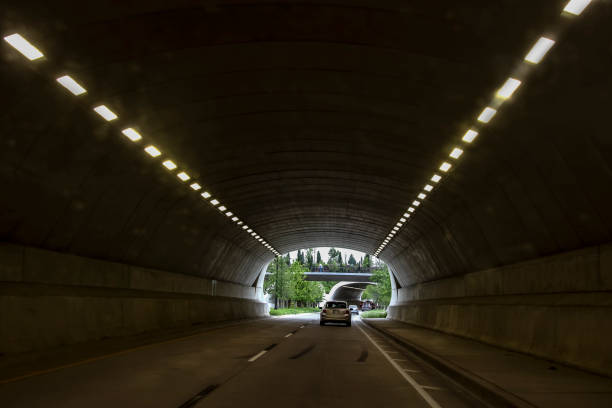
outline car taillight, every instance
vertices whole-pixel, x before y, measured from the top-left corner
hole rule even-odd
[[[327,313],[327,310],[326,309],[322,309],[322,313]]]

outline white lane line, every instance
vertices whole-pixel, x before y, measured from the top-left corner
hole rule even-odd
[[[420,373],[420,371],[406,368],[405,368],[402,370],[412,373]]]
[[[304,325],[302,325],[298,328],[304,328]]]
[[[256,360],[268,352],[265,350],[260,351],[260,352],[249,359],[248,362],[252,362]]]
[[[289,333],[283,337],[287,338],[293,335],[293,333]]]
[[[366,337],[384,356],[389,362],[419,394],[432,408],[441,408],[441,407],[422,386],[421,386],[394,361],[379,345],[375,343],[371,337],[359,326],[356,326]]]

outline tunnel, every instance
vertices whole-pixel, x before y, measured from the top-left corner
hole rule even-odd
[[[612,402],[612,210],[612,137],[609,114],[612,89],[612,6],[608,0],[495,1],[301,0],[60,1],[6,0],[0,10],[2,107],[0,119],[0,406],[93,406],[93,383],[106,384],[112,370],[95,369],[96,381],[77,370],[123,358],[114,372],[129,372],[129,358],[153,351],[121,352],[158,341],[174,348],[173,336],[196,333],[221,352],[199,356],[204,367],[234,342],[220,337],[223,330],[270,340],[219,364],[220,372],[261,349],[265,354],[243,364],[260,365],[308,330],[326,334],[285,358],[293,365],[323,355],[323,347],[350,348],[356,364],[380,363],[365,373],[400,365],[376,344],[376,336],[397,337],[408,351],[454,380],[431,388],[413,387],[415,406],[466,406],[437,396],[456,385],[481,391],[465,393],[496,406],[609,406]],[[382,260],[389,268],[393,296],[385,319],[360,319],[352,328],[317,327],[307,322],[319,316],[270,318],[263,287],[267,266],[277,257],[301,248],[333,246],[360,251]],[[220,400],[229,374],[204,381],[196,374],[162,384],[153,378],[161,367],[140,370],[135,362],[130,380],[137,393],[110,384],[98,406],[196,406],[247,406],[264,387],[248,386],[231,403]],[[478,348],[471,355],[506,357],[484,374],[441,362],[452,341]],[[282,388],[307,407],[357,403],[350,391],[327,397],[326,390],[310,388],[308,400],[290,385]],[[395,393],[411,373],[408,368],[373,390],[385,407],[409,403]],[[513,391],[497,374],[511,357],[524,362],[527,386]],[[325,371],[345,378],[330,358],[301,370],[313,388]],[[53,387],[55,376],[78,378],[80,386]],[[169,363],[173,370],[191,370],[197,360]],[[282,363],[277,382],[293,378]],[[160,364],[179,351],[147,358]]]

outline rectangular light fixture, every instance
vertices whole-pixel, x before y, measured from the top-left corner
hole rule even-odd
[[[260,236],[256,234],[255,237],[257,239],[261,238],[260,237]]]
[[[483,123],[488,123],[493,117],[497,112],[494,108],[486,107],[481,113],[478,117],[477,120]]]
[[[111,121],[116,119],[119,117],[107,107],[104,105],[100,105],[93,108],[94,111],[107,121]]]
[[[206,199],[210,198],[211,196],[211,194],[209,192],[205,191],[202,194],[201,192],[201,196]]]
[[[189,180],[191,178],[188,174],[184,172],[181,172],[177,174],[177,176],[180,180],[185,181]]]
[[[517,79],[513,78],[508,78],[502,87],[498,90],[496,95],[501,98],[502,98],[506,99],[511,97],[512,95],[521,84],[521,81]]]
[[[243,221],[239,221],[238,220],[237,225],[242,225],[243,223]]]
[[[173,170],[177,168],[177,165],[173,162],[171,160],[167,160],[162,163],[164,167],[165,167],[169,170]]]
[[[233,218],[232,216],[232,221],[234,222],[238,221],[238,217],[234,216]]]
[[[395,226],[394,225],[393,230],[397,231],[398,229],[399,231],[399,227]]]
[[[463,150],[459,148],[454,148],[449,155],[451,157],[455,159],[457,159],[463,154]]]
[[[441,176],[440,176],[436,174],[434,174],[430,180],[435,183],[439,182],[441,180]]]
[[[422,193],[420,193],[419,195],[418,193],[418,198],[422,200],[426,198],[426,194]]]
[[[42,52],[41,52],[23,37],[18,33],[4,37],[4,40],[23,55],[30,60],[35,60],[40,58],[44,56]]]
[[[260,242],[264,240],[261,238],[258,239],[259,243]]]
[[[462,141],[467,142],[465,143],[470,143],[478,136],[478,132],[475,131],[471,129],[469,129],[464,135],[462,139]]]
[[[444,162],[440,165],[439,170],[446,172],[452,167],[450,163],[446,162]]]
[[[55,80],[67,89],[72,93],[77,96],[83,94],[87,92],[85,88],[84,88],[74,80],[74,79],[67,75],[55,79]]]
[[[255,236],[256,234],[256,232],[251,232],[251,236]]]
[[[525,57],[525,61],[527,61],[534,64],[538,64],[555,43],[556,42],[545,37],[540,37],[536,43]]]
[[[247,233],[251,233],[252,231],[252,229],[247,229]]]
[[[570,0],[562,11],[575,15],[580,15],[585,8],[591,3],[591,0]]]
[[[429,192],[433,190],[433,186],[432,186],[428,184],[424,186],[424,190]]]
[[[194,190],[197,191],[201,189],[202,187],[197,183],[193,183],[189,186]]]
[[[412,203],[413,206],[418,207],[420,204],[421,203],[417,200],[414,200]]]
[[[416,210],[412,207],[410,207],[409,206],[408,211],[412,213],[413,212]]]
[[[230,217],[234,214],[230,211],[229,211],[224,214],[228,217]]]
[[[406,223],[406,218],[402,218],[404,217],[400,218],[400,222],[404,223],[405,221]]]
[[[136,142],[142,139],[142,136],[136,131],[132,128],[127,128],[122,130],[122,134],[123,134],[129,139],[133,142]]]
[[[409,213],[405,213],[404,212],[403,217],[407,218],[411,216],[410,215]]]
[[[161,155],[161,153],[155,146],[151,145],[149,145],[144,149],[146,153],[153,157],[157,157]]]
[[[248,225],[245,225],[241,228],[244,229],[248,229]]]
[[[219,204],[219,201],[217,199],[213,199],[209,202],[214,206],[217,206],[215,205]]]
[[[219,207],[218,206],[218,210],[223,212],[224,211],[228,208],[222,205]]]

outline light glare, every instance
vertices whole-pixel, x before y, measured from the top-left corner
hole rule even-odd
[[[162,163],[168,170],[173,170],[177,168],[177,165],[173,162],[171,160],[167,160]]]
[[[575,15],[580,15],[585,8],[591,3],[591,0],[570,0],[562,11]]]
[[[77,96],[83,94],[87,92],[85,88],[78,84],[74,79],[67,75],[66,75],[56,79],[58,83],[59,83],[67,89],[72,93]]]
[[[461,140],[467,143],[471,143],[478,135],[478,132],[474,131],[475,130],[469,129],[465,134]]]
[[[153,157],[157,157],[161,155],[161,153],[155,146],[151,145],[149,145],[144,149],[146,153]]]
[[[122,134],[123,134],[129,139],[133,142],[136,142],[142,139],[142,136],[136,131],[132,128],[127,128],[122,130]]]
[[[30,60],[35,60],[44,56],[40,51],[18,33],[7,36],[4,37],[4,40],[23,55]]]
[[[451,157],[455,159],[459,158],[463,153],[463,150],[459,148],[454,148],[450,154],[448,155]]]
[[[556,42],[545,37],[540,37],[536,43],[525,57],[525,61],[527,61],[534,64],[538,64],[555,43]]]
[[[508,78],[502,87],[498,90],[497,95],[498,97],[506,99],[511,97],[512,95],[521,84],[521,81],[517,79],[513,78]]]
[[[116,119],[119,117],[107,107],[104,105],[100,105],[98,106],[93,108],[93,110],[107,121],[111,121]]]

